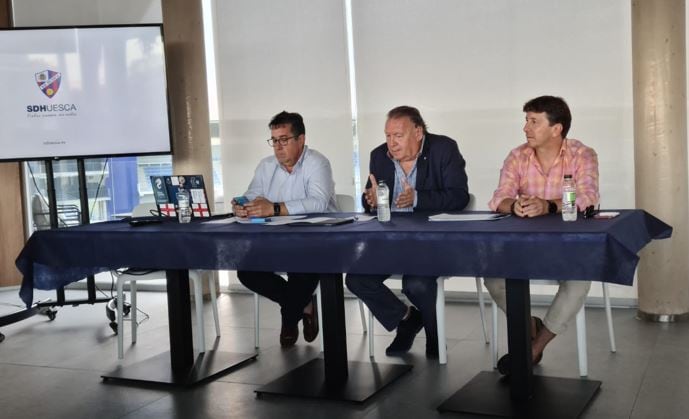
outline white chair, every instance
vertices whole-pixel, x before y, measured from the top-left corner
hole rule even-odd
[[[439,364],[447,364],[447,355],[445,326],[445,306],[444,283],[449,277],[438,277],[436,281],[437,283],[436,310],[439,357]],[[479,304],[479,310],[485,344],[491,343],[488,337],[487,327],[485,317],[485,302],[482,290],[482,277],[475,277],[476,287]],[[369,309],[369,330],[372,330],[369,334],[369,357],[374,358],[374,350],[373,315]],[[402,279],[402,275],[391,275],[389,279]]]
[[[585,310],[585,305],[583,305],[576,316],[577,350],[578,355],[579,373],[582,378],[588,375]],[[610,344],[610,349],[612,353],[616,353],[616,344],[612,319],[611,306],[609,296],[608,284],[603,282],[602,287],[604,303],[607,320],[608,332]],[[492,300],[492,327],[491,352],[493,360],[493,368],[497,367],[498,354],[497,341],[498,327],[497,316],[498,308],[496,303]],[[557,281],[543,280],[533,280],[530,284],[549,285],[558,285]]]
[[[124,329],[123,325],[124,317],[124,284],[129,283],[130,287],[131,307],[129,320],[131,324],[131,335],[132,343],[136,343],[138,323],[137,318],[136,282],[164,278],[164,271],[146,271],[142,274],[138,274],[134,271],[110,271],[117,279],[117,314],[118,358],[123,359],[124,355],[123,340]],[[205,352],[205,340],[203,306],[203,298],[202,281],[204,276],[201,271],[189,270],[189,277],[193,284],[195,301],[195,308],[197,320],[197,347],[200,353]],[[208,276],[211,301],[216,332],[216,336],[220,336],[219,318],[218,313],[216,291],[212,276]],[[138,204],[131,213],[134,217],[151,215],[151,210],[156,210],[156,205],[152,203]]]
[[[445,303],[444,286],[445,280],[450,277],[437,277],[437,285],[436,308],[439,360],[439,364],[447,364],[447,359],[446,337],[445,326]],[[485,344],[490,344],[485,317],[485,302],[482,287],[482,277],[475,277],[476,290],[479,303],[479,310]],[[369,309],[369,330],[372,330],[369,334],[369,357],[374,358],[374,349],[373,316]],[[470,199],[465,210],[475,210],[476,203],[474,195],[470,193]],[[402,275],[391,275],[389,279],[402,279]]]
[[[336,194],[336,200],[339,211],[344,212],[353,212],[356,210],[354,198],[350,195],[342,194]],[[367,334],[368,331],[366,323],[366,318],[364,305],[361,300],[356,300],[358,301],[359,309],[363,332],[363,334]],[[321,307],[320,296],[320,286],[317,290],[317,295],[319,307]],[[319,310],[319,316],[321,316],[321,312]],[[322,324],[321,320],[319,317],[320,324]],[[322,340],[322,334],[321,337]]]

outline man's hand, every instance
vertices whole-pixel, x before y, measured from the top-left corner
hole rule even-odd
[[[255,199],[244,206],[246,213],[247,214],[243,216],[256,217],[271,217],[274,213],[274,208],[272,202],[260,196]]]
[[[520,217],[531,217],[531,218],[543,215],[548,213],[548,204],[546,200],[541,199],[537,197],[531,196],[525,197],[523,196],[518,198],[514,206],[515,214]]]
[[[370,173],[369,178],[371,184],[371,188],[365,190],[364,194],[367,204],[372,208],[377,208],[377,181],[374,175]]]
[[[232,210],[235,215],[235,216],[242,217],[246,217],[248,216],[247,211],[243,205],[239,205],[234,199],[231,201],[232,205]]]
[[[407,180],[403,178],[402,181],[403,187],[403,191],[398,197],[395,203],[397,208],[404,208],[413,206],[415,197],[415,190],[408,184]]]

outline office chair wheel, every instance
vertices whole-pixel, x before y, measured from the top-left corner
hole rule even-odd
[[[0,333],[0,342],[4,341],[5,337],[4,334]]]
[[[56,320],[55,319],[58,311],[49,307],[45,307],[40,309],[39,310],[39,314],[46,315],[50,321]]]

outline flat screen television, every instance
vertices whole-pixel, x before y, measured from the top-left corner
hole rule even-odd
[[[31,28],[16,28],[0,30],[0,150],[0,161],[14,161],[82,157],[106,157],[136,155],[169,154],[172,150],[164,51],[161,25]]]

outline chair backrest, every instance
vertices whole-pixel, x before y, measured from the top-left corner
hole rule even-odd
[[[353,197],[349,195],[343,194],[336,194],[336,200],[338,208],[342,212],[355,212],[355,202]]]
[[[43,230],[51,228],[50,221],[50,211],[43,198],[38,194],[34,194],[31,199],[31,205],[32,217],[35,230]],[[58,227],[66,227],[80,225],[81,223],[81,211],[76,205],[72,204],[56,204],[58,223]]]
[[[40,230],[49,229],[50,227],[49,213],[47,205],[43,201],[39,194],[34,194],[31,199],[31,206],[33,223],[36,230]]]
[[[81,213],[80,208],[73,204],[66,204],[64,205],[57,205],[58,221],[60,227],[75,226],[81,224]]]
[[[469,201],[466,207],[465,206],[465,210],[470,211],[472,211],[476,209],[476,200],[474,195],[470,193],[469,196]]]
[[[156,205],[153,201],[149,203],[141,203],[135,206],[132,211],[132,216],[135,217],[151,216],[157,213],[158,210]],[[153,209],[153,213],[151,212]]]

